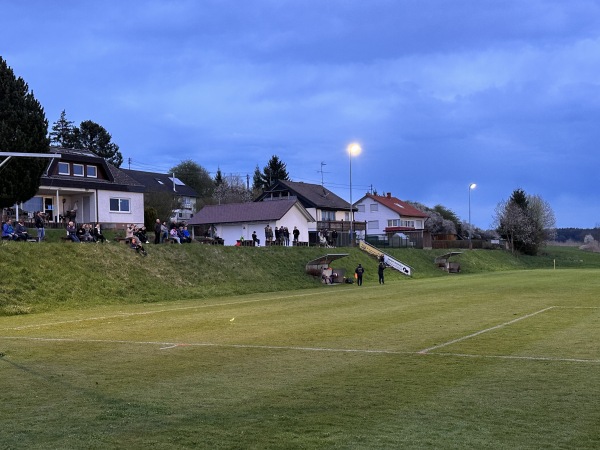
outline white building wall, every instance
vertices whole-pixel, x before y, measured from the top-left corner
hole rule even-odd
[[[144,198],[143,193],[112,191],[102,191],[98,190],[98,222],[105,224],[110,224],[121,225],[133,223],[140,226],[144,224]],[[110,212],[110,198],[125,198],[129,200],[130,208],[130,212]]]
[[[399,219],[399,214],[378,202],[377,202],[372,199],[367,197],[360,202],[355,204],[355,206],[364,205],[364,212],[358,211],[354,213],[355,221],[367,221],[367,234],[384,234],[384,230],[387,226],[387,221],[391,219]],[[377,205],[377,211],[371,211],[371,205]]]
[[[264,228],[268,225],[270,225],[274,233],[275,227],[287,227],[290,234],[290,246],[293,239],[292,231],[295,225],[300,232],[299,241],[304,242],[308,242],[308,233],[310,225],[315,226],[315,222],[308,222],[304,214],[294,205],[280,220],[268,222],[251,222],[231,224],[220,224],[216,225],[216,234],[224,240],[224,245],[233,246],[243,236],[245,240],[252,240],[252,234],[255,230],[262,247],[265,242],[265,233]]]

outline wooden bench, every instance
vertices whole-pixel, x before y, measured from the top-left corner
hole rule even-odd
[[[293,246],[309,246],[309,243],[308,242],[298,241],[297,242],[293,242]]]
[[[114,240],[118,243],[130,244],[130,239],[132,238],[119,237],[115,237]]]

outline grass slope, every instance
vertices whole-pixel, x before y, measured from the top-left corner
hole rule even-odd
[[[60,309],[74,309],[106,304],[147,303],[186,299],[198,299],[240,294],[314,288],[320,287],[320,281],[304,273],[307,261],[328,253],[349,253],[348,257],[336,261],[333,266],[352,272],[359,262],[366,268],[365,284],[377,283],[376,260],[357,249],[287,248],[277,247],[245,248],[197,245],[146,245],[150,256],[142,258],[124,244],[75,244],[58,242],[58,230],[54,230],[50,243],[30,243],[0,242],[0,272],[2,276],[0,287],[0,315],[12,315]],[[386,281],[408,283],[424,278],[449,277],[519,269],[548,268],[579,268],[600,267],[600,255],[562,247],[552,247],[544,256],[515,258],[505,251],[467,251],[456,259],[462,263],[462,275],[450,275],[434,267],[433,259],[445,251],[434,251],[407,249],[391,249],[388,253],[415,268],[413,278],[408,278],[391,269],[386,270]]]

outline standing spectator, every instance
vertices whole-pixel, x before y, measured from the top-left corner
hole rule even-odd
[[[385,263],[382,260],[378,265],[378,272],[379,280],[379,284],[384,284],[384,271],[386,267]]]
[[[154,228],[155,236],[154,240],[154,244],[160,244],[161,240],[161,223],[160,219],[156,219],[156,222]]]
[[[338,235],[337,231],[334,229],[333,231],[332,229],[331,236],[332,240],[332,244],[335,248],[338,244],[337,243],[337,239]]]
[[[168,238],[169,233],[168,228],[166,224],[166,222],[163,222],[161,226],[161,243],[165,242]]]
[[[300,231],[298,230],[296,226],[295,225],[292,234],[293,232],[293,241],[296,246],[298,244]]]
[[[265,233],[265,245],[269,245],[269,225],[268,225],[264,227]]]
[[[364,271],[364,269],[361,264],[358,264],[357,269],[356,267],[355,272],[357,280],[357,284],[358,286],[362,286],[363,277]]]
[[[284,227],[283,230],[283,236],[285,244],[285,246],[289,246],[290,238],[289,240],[290,235],[289,231],[287,227]]]
[[[37,230],[38,243],[45,239],[45,223],[44,219],[43,214],[40,210],[36,215],[35,220],[35,226]]]
[[[73,242],[81,242],[77,236],[77,229],[73,222],[74,221],[69,221],[66,228],[67,233],[67,237]]]
[[[278,227],[276,226],[274,230],[275,242],[276,245],[279,245],[280,243],[280,231]]]

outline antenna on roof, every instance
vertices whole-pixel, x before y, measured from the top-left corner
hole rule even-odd
[[[320,164],[321,165],[321,169],[317,172],[319,172],[321,173],[322,183],[323,188],[324,186],[324,180],[323,176],[324,172],[323,170],[323,166],[327,164],[326,163],[322,161]]]

